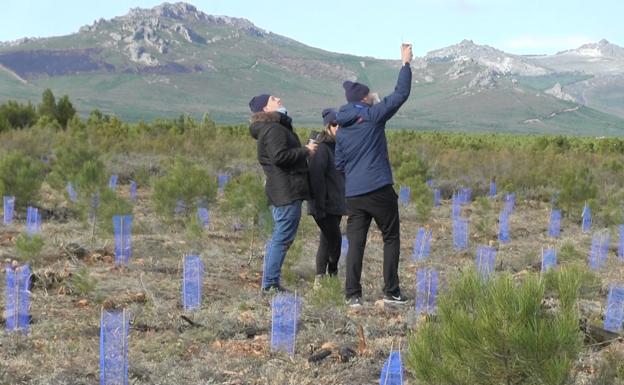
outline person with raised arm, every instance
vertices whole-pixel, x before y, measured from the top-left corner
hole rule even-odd
[[[367,86],[358,82],[344,81],[343,86],[348,104],[339,109],[336,120],[340,127],[336,137],[335,163],[337,170],[345,173],[345,192],[348,217],[347,224],[347,236],[349,244],[346,263],[345,295],[347,304],[351,307],[362,307],[362,292],[361,279],[364,250],[371,221],[374,219],[383,236],[383,276],[384,280],[383,299],[384,303],[403,304],[408,302],[400,289],[398,272],[400,249],[400,230],[398,204],[398,197],[393,187],[394,183],[388,153],[387,139],[385,134],[386,124],[407,100],[410,94],[412,78],[410,63],[413,57],[411,44],[401,44],[401,67],[394,92],[377,102],[376,94],[371,93]]]

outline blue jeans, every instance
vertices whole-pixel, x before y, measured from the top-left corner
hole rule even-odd
[[[264,259],[264,267],[262,285],[263,289],[272,286],[276,286],[280,284],[280,278],[281,268],[285,258],[287,250],[294,241],[298,228],[301,216],[301,211],[302,201],[299,200],[286,205],[277,207],[271,207],[274,225],[271,241]]]

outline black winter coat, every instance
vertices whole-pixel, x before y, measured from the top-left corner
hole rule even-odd
[[[334,215],[346,215],[345,188],[345,183],[344,174],[335,168],[335,139],[325,133],[321,133],[319,140],[319,145],[316,154],[311,157],[309,161],[309,170],[312,199],[308,204],[308,213],[318,218],[324,218],[327,214]]]
[[[302,146],[298,136],[293,131],[291,118],[278,112],[261,112],[252,114],[250,129],[251,136],[257,140],[257,152],[258,160],[264,171],[266,178],[265,190],[270,204],[274,206],[283,206],[298,200],[306,200],[310,198],[308,180],[308,171],[307,162],[308,150]]]

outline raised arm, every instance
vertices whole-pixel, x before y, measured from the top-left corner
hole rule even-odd
[[[373,106],[369,110],[370,119],[378,123],[384,123],[392,117],[407,100],[410,94],[412,78],[412,73],[410,63],[412,59],[412,50],[411,45],[403,44],[401,53],[403,65],[400,70],[396,86],[394,92],[386,97],[379,103]]]

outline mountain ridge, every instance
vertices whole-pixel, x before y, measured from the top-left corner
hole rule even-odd
[[[198,117],[207,111],[223,122],[245,121],[247,99],[254,94],[273,90],[286,98],[291,111],[302,123],[314,125],[322,108],[343,103],[342,80],[359,80],[384,94],[393,87],[400,62],[324,51],[257,27],[249,19],[209,15],[186,3],[165,3],[152,8],[132,8],[126,15],[94,21],[73,34],[58,37],[26,39],[0,45],[0,63],[6,70],[0,73],[0,100],[12,98],[34,98],[44,88],[51,88],[57,93],[66,93],[76,100],[77,107],[83,114],[94,108],[135,120],[187,113]],[[413,62],[414,79],[413,96],[391,123],[405,127],[462,130],[534,132],[536,119],[541,122],[538,129],[545,132],[589,133],[603,128],[619,135],[624,126],[624,114],[608,99],[603,110],[595,98],[582,99],[594,88],[601,87],[595,80],[607,72],[612,76],[619,76],[620,61],[588,62],[585,55],[560,54],[543,57],[515,55],[464,39],[457,44],[431,51]],[[595,44],[617,53],[619,47],[604,40]],[[559,119],[560,110],[579,119]],[[590,71],[566,70],[566,66],[582,66]],[[619,89],[607,93],[616,96]]]

